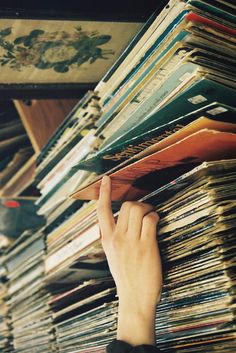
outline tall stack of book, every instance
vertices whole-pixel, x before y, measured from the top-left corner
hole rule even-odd
[[[233,352],[235,348],[234,325],[235,318],[234,293],[232,230],[235,225],[232,199],[235,180],[236,135],[235,112],[236,90],[235,50],[236,42],[236,5],[231,1],[172,0],[156,18],[152,16],[93,92],[88,92],[64,123],[59,128],[38,158],[36,183],[42,195],[37,202],[39,213],[48,219],[44,231],[46,238],[45,279],[52,297],[46,301],[53,313],[53,324],[59,351],[64,353],[102,351],[106,343],[114,337],[116,301],[113,282],[107,279],[108,273],[104,254],[101,247],[96,212],[96,206],[102,174],[110,174],[112,181],[112,199],[119,202],[113,204],[115,212],[122,200],[137,200],[143,197],[149,202],[154,203],[161,215],[160,242],[165,263],[165,281],[162,300],[157,314],[157,342],[161,349],[167,351],[173,347],[179,352]],[[190,293],[187,301],[185,292]]]

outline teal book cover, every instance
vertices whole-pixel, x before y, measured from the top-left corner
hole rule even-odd
[[[134,83],[133,83],[126,89],[124,94],[118,99],[116,103],[112,104],[111,108],[104,114],[101,117],[98,121],[97,124],[100,129],[102,128],[110,122],[119,111],[119,107],[129,94],[134,90],[137,85],[141,83],[162,57],[167,54],[174,45],[179,42],[183,42],[184,44],[184,38],[190,33],[186,31],[181,31],[176,34],[176,35],[172,41],[166,46],[165,50],[161,51],[159,55],[155,58],[142,73]],[[158,50],[157,47],[156,50]]]
[[[219,100],[219,96],[222,103],[235,107],[236,93],[235,89],[212,80],[204,76],[195,77],[195,81],[167,104],[159,110],[153,112],[153,114],[149,114],[141,123],[128,130],[120,137],[110,143],[107,147],[113,147],[118,144],[120,144],[147,131],[157,127],[161,124],[170,122],[178,117],[189,113],[194,110],[201,108],[207,104],[209,104]]]
[[[114,168],[134,157],[135,159],[135,155],[156,143],[158,143],[197,119],[203,116],[209,119],[222,122],[235,123],[236,108],[220,103],[214,102],[183,116],[179,117],[168,123],[166,123],[161,119],[159,120],[160,126],[142,133],[141,134],[113,147],[101,150],[97,154],[90,158],[81,162],[77,167],[86,170],[95,172],[98,174],[105,173]]]
[[[108,148],[109,150],[117,148],[117,153],[130,144],[130,140],[133,139],[138,138],[144,134],[146,139],[151,130],[160,128],[161,125],[168,124],[179,117],[183,116],[217,101],[221,96],[221,103],[231,106],[235,106],[236,94],[234,89],[218,83],[209,79],[203,77],[188,88],[174,99],[167,105],[152,115],[151,114],[145,122],[137,126],[122,137],[122,141],[119,139],[105,149],[100,150],[99,153],[90,159],[82,161],[73,167],[70,171],[45,197],[39,205],[40,208],[61,186],[80,170],[87,170],[99,174],[119,165],[122,161],[112,161],[103,159],[103,155],[107,154]],[[158,130],[153,132],[156,134]],[[142,143],[139,139],[140,144]]]
[[[196,72],[199,67],[196,63],[187,62],[179,66],[165,81],[160,88],[155,90],[134,112],[118,130],[113,133],[111,137],[104,142],[104,146],[108,146],[121,136],[132,129],[143,120],[166,98],[178,87],[181,87],[183,80],[186,76],[190,79],[194,72]]]
[[[155,41],[145,53],[138,63],[132,69],[127,75],[115,89],[113,93],[109,96],[105,102],[105,105],[114,97],[121,87],[133,77],[142,67],[152,55],[155,51],[157,51],[159,47],[166,37],[175,29],[177,25],[183,21],[185,17],[189,12],[189,11],[184,10],[170,23],[169,24],[162,34],[157,34],[157,38]],[[112,112],[108,112],[110,113],[105,115],[105,114],[100,118],[98,122],[98,126],[101,126],[105,124],[109,118],[109,114]],[[178,37],[178,41],[180,39],[179,35]],[[147,69],[150,70],[150,67]],[[145,70],[145,74],[146,76],[146,72]],[[173,42],[172,45],[174,44]],[[161,52],[160,55],[162,54]]]

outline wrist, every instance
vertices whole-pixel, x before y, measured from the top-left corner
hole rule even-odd
[[[155,323],[156,309],[156,305],[141,306],[132,300],[128,302],[125,299],[124,301],[120,300],[119,303],[118,316],[118,320],[117,339],[122,340],[134,346],[145,344],[151,345],[155,345]]]
[[[153,302],[146,302],[146,303],[140,299],[141,300],[139,300],[135,298],[130,298],[130,300],[128,296],[128,298],[119,298],[119,307],[118,311],[120,314],[124,313],[124,314],[128,312],[130,316],[134,316],[138,318],[140,318],[139,317],[144,319],[151,320],[151,318],[155,317],[157,304]]]
[[[129,308],[130,305],[142,308],[143,307],[155,309],[158,303],[160,302],[161,298],[161,287],[159,291],[155,289],[156,290],[145,288],[126,288],[129,286],[123,287],[116,285],[117,289],[117,292],[119,300],[119,304],[125,306],[126,304]]]

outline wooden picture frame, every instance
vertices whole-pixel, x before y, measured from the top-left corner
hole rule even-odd
[[[98,82],[118,58],[142,26],[144,21],[143,14],[122,14],[118,12],[114,15],[98,12],[94,8],[90,15],[88,10],[81,9],[77,12],[68,10],[63,12],[60,8],[56,12],[51,9],[40,10],[23,8],[19,9],[0,8],[0,93],[2,99],[36,98],[77,98],[81,96],[89,89],[93,89]]]

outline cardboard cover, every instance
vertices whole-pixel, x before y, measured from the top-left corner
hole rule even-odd
[[[133,186],[134,182],[139,178],[144,176],[152,172],[174,166],[182,165],[190,163],[200,163],[204,161],[208,161],[220,159],[228,159],[236,157],[236,134],[225,132],[220,132],[213,130],[203,129],[175,143],[170,146],[145,157],[111,174],[107,173],[112,178],[112,193],[111,197],[113,201],[118,200],[136,200],[149,192],[148,187],[145,190],[145,184],[143,189]],[[75,192],[71,196],[74,198],[84,200],[98,199],[100,186],[102,175],[100,175],[98,180],[84,188]]]

